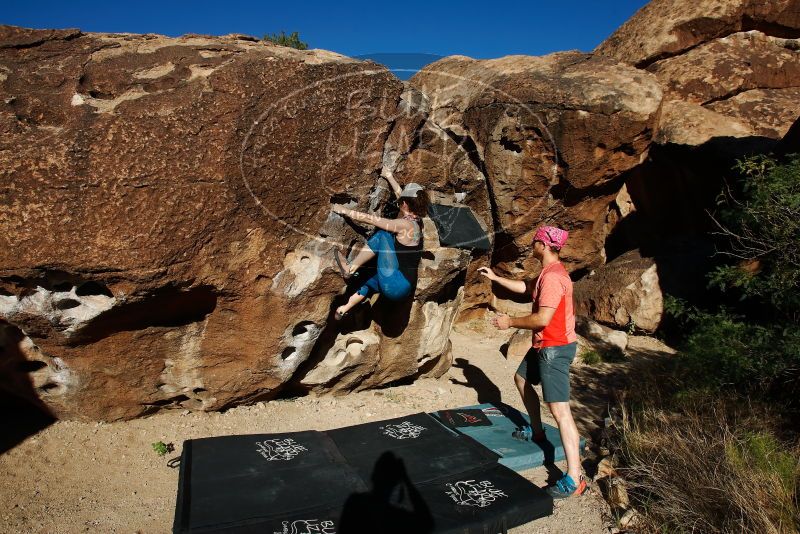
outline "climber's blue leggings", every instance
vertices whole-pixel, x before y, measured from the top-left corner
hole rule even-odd
[[[384,230],[378,230],[367,240],[367,246],[377,255],[377,273],[367,280],[365,284],[358,290],[358,294],[366,297],[374,293],[379,293],[391,300],[400,300],[410,295],[412,288],[410,283],[400,271],[394,241],[394,235]]]

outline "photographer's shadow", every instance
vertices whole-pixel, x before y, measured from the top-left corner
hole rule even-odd
[[[429,508],[408,477],[403,461],[387,450],[377,461],[372,474],[372,488],[369,492],[352,494],[346,501],[341,516],[339,534],[365,534],[382,533],[393,534],[426,533],[432,532],[434,528],[434,521]]]

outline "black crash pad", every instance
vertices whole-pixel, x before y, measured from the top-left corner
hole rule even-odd
[[[471,209],[466,206],[453,206],[441,204],[430,204],[428,214],[435,224],[438,230],[440,246],[479,250],[490,250],[491,244],[485,230],[481,226]]]
[[[416,483],[425,483],[473,468],[495,464],[500,456],[470,439],[466,439],[443,426],[430,415],[424,412],[404,417],[342,428],[327,432],[347,462],[356,469],[363,479],[369,481],[380,456],[388,451],[403,459],[408,476]]]
[[[332,441],[323,432],[306,431],[287,434],[259,434],[197,439],[184,442],[181,461],[177,502],[173,532],[250,532],[249,528],[258,527],[258,532],[273,532],[267,527],[280,526],[287,517],[309,515],[318,520],[321,516],[336,520],[350,492],[366,491],[367,487],[356,473],[341,457]]]
[[[405,417],[322,432],[309,431],[290,433],[216,437],[185,441],[182,451],[174,532],[277,533],[303,533],[344,534],[356,532],[406,533],[410,532],[455,533],[497,532],[552,513],[552,499],[542,490],[496,461],[498,456],[468,437],[447,429],[428,414],[420,413]]]

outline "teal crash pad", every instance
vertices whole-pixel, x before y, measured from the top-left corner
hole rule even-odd
[[[486,415],[492,424],[488,426],[460,426],[453,429],[473,439],[500,456],[498,462],[516,471],[520,471],[566,459],[558,428],[544,424],[547,441],[541,444],[515,439],[511,434],[523,424],[529,424],[529,417],[515,408],[502,404],[497,405],[489,403],[448,410],[450,412],[479,409]],[[580,439],[580,451],[585,447],[585,438]],[[433,412],[433,416],[442,421],[439,412]]]

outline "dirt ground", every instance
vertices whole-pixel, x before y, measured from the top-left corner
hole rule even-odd
[[[308,429],[324,430],[367,422],[497,400],[524,409],[511,379],[519,361],[506,359],[500,349],[509,336],[479,322],[456,327],[452,335],[455,366],[440,379],[422,379],[413,384],[338,396],[310,396],[289,400],[279,400],[231,409],[223,413],[193,413],[186,411],[172,411],[133,421],[113,423],[58,421],[28,436],[0,456],[0,533],[165,533],[171,531],[179,471],[168,466],[169,459],[180,455],[181,444],[187,439],[234,434],[286,432]],[[573,365],[573,413],[583,436],[590,437],[597,432],[611,395],[624,379],[626,364]],[[553,515],[510,530],[515,534],[552,533],[606,533],[613,525],[608,508],[595,488],[583,496],[557,502]],[[650,338],[632,338],[631,361],[669,350]],[[521,473],[537,485],[545,485],[548,471],[543,467]],[[175,444],[175,452],[159,458],[150,445],[158,441]]]

